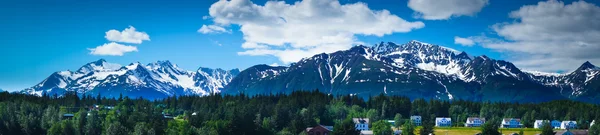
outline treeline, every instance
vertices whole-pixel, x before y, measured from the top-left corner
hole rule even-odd
[[[37,134],[100,135],[114,135],[129,134],[144,135],[179,134],[183,135],[192,134],[247,135],[259,134],[263,135],[276,134],[284,135],[289,134],[302,134],[306,128],[321,125],[334,126],[334,133],[341,134],[355,133],[350,118],[369,118],[372,123],[376,123],[381,120],[397,120],[398,125],[404,124],[412,114],[423,116],[424,123],[430,128],[434,117],[451,117],[454,126],[462,126],[468,117],[483,117],[498,120],[502,118],[521,118],[523,123],[527,127],[533,127],[534,121],[538,119],[553,120],[577,120],[579,128],[587,129],[591,121],[600,118],[600,106],[586,103],[565,100],[534,104],[475,102],[460,100],[449,101],[428,99],[416,99],[412,100],[406,97],[377,95],[366,100],[355,96],[334,96],[314,91],[299,91],[288,94],[248,96],[243,94],[237,95],[223,95],[170,97],[162,100],[151,101],[139,98],[132,99],[128,97],[110,98],[104,98],[100,95],[87,95],[79,96],[75,93],[67,93],[63,96],[50,95],[36,96],[4,92],[0,93],[0,134],[4,135],[23,134]],[[114,106],[114,109],[89,109],[95,105],[103,107]],[[172,114],[175,118],[170,120],[163,117],[167,114]],[[63,114],[73,114],[73,117],[65,118]],[[434,129],[420,128],[430,133]]]

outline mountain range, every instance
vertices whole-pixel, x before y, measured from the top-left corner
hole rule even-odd
[[[88,63],[80,68],[76,71],[62,71],[54,73],[40,83],[30,88],[24,90],[21,92],[41,96],[42,94],[55,95],[61,95],[67,91],[74,91],[80,94],[96,95],[99,94],[106,97],[117,97],[122,95],[132,97],[142,97],[150,99],[162,98],[170,96],[191,95],[207,95],[213,93],[219,93],[222,88],[241,71],[237,69],[229,70],[204,68],[202,67],[195,71],[187,71],[182,69],[168,61],[159,61],[144,65],[138,62],[123,66],[116,64],[107,62],[103,59]]]
[[[100,94],[104,96],[113,97],[122,93],[127,96],[153,99],[176,95],[206,95],[212,93],[237,94],[242,93],[249,95],[287,93],[299,90],[315,90],[336,95],[349,95],[367,97],[382,94],[407,96],[412,98],[441,99],[445,100],[460,99],[476,101],[535,102],[565,99],[596,103],[600,102],[600,69],[589,62],[583,63],[580,67],[569,73],[563,74],[524,71],[507,61],[492,59],[486,56],[474,56],[449,48],[413,40],[401,45],[389,42],[368,46],[359,45],[349,49],[327,54],[325,53],[312,56],[286,66],[255,65],[242,71],[235,69],[231,70],[200,68],[196,71],[186,71],[167,61],[160,61],[145,65],[134,63],[124,66],[100,60],[86,64],[77,71],[62,71],[54,73],[40,83],[20,92],[38,95],[43,93],[60,95],[66,91],[75,91],[81,94]]]

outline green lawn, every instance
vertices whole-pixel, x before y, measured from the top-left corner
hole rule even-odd
[[[473,135],[481,132],[481,128],[477,127],[472,128],[462,127],[442,128],[437,128],[436,126],[435,130],[435,134],[438,135]],[[541,133],[541,130],[537,129],[529,128],[524,128],[523,130],[525,134],[526,135],[533,135]],[[501,128],[502,133],[506,135],[513,133],[518,133],[522,130],[519,128],[507,129],[503,128],[502,130]],[[416,134],[419,134],[419,129],[422,127],[418,127],[415,131]]]

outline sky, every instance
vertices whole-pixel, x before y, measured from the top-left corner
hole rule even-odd
[[[0,89],[12,91],[20,90],[37,84],[54,72],[68,70],[74,71],[85,64],[100,59],[105,59],[109,62],[124,65],[134,62],[149,63],[161,60],[168,60],[184,69],[193,71],[201,67],[231,69],[235,68],[244,69],[257,64],[285,65],[319,53],[328,53],[347,49],[358,44],[371,45],[381,42],[394,42],[400,44],[414,40],[453,48],[475,56],[484,55],[492,58],[511,61],[523,70],[565,73],[575,69],[587,60],[595,64],[600,63],[600,11],[599,0],[566,0],[562,1],[552,0],[411,0],[307,0],[300,1],[232,0],[61,0],[54,1],[40,0],[2,0],[0,6]]]

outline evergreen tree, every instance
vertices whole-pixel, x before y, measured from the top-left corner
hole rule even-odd
[[[589,131],[589,135],[600,135],[600,123],[596,123],[590,127]],[[597,120],[596,122],[598,122]]]
[[[374,135],[391,135],[393,132],[391,128],[391,124],[384,120],[380,120],[372,124],[372,129],[374,133]]]
[[[554,133],[553,129],[551,125],[548,121],[544,121],[546,122],[543,122],[542,127],[542,133],[539,135],[554,135]]]
[[[336,123],[335,127],[334,125],[333,135],[356,135],[360,134],[360,131],[356,130],[355,125],[351,119],[346,119],[340,122]]]
[[[403,135],[415,135],[414,132],[415,128],[411,121],[406,121],[403,127],[402,131]]]
[[[404,124],[404,121],[402,119],[402,115],[398,113],[397,112],[394,118],[395,124],[394,126],[397,128],[399,128],[400,127],[403,122]]]
[[[497,122],[495,122],[499,120],[495,118],[493,118],[491,119],[482,125],[481,129],[481,133],[484,135],[500,135],[502,134],[498,131],[500,124]]]

